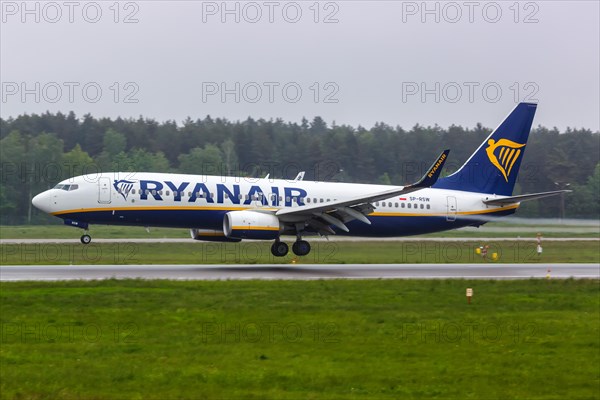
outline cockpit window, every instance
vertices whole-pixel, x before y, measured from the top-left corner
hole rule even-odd
[[[67,191],[71,191],[79,189],[78,188],[78,184],[58,184],[53,188],[56,189]]]

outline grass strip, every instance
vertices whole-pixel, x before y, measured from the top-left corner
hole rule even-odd
[[[247,241],[239,243],[211,243],[203,242],[177,243],[92,243],[88,245],[77,243],[33,243],[0,245],[0,259],[2,264],[9,265],[127,264],[282,264],[305,263],[313,264],[334,263],[489,263],[499,262],[508,263],[600,263],[600,254],[597,241],[555,242],[545,242],[542,256],[537,255],[535,241],[492,241],[436,242],[432,241],[414,242],[313,242],[311,254],[303,257],[294,256],[291,251],[286,257],[274,257],[270,252],[271,242]],[[477,248],[483,245],[490,245],[486,260],[476,253]]]
[[[61,399],[131,398],[324,399],[402,398],[481,399],[591,399],[600,397],[600,301],[598,280],[561,280],[477,281],[456,280],[282,281],[251,281],[189,282],[122,280],[47,283],[39,282],[0,283],[2,338],[0,353],[0,388],[3,398]],[[468,306],[465,296],[466,287],[474,288],[473,302]]]

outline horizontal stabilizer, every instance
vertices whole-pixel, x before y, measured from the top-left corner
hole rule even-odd
[[[543,192],[539,193],[520,195],[501,198],[497,199],[487,200],[482,201],[487,205],[497,205],[504,206],[502,205],[512,204],[524,201],[537,199],[557,195],[559,194],[571,192],[571,190],[559,190],[557,191]]]

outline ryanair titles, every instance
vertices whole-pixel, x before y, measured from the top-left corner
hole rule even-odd
[[[224,184],[208,185],[204,183],[182,182],[178,184],[169,181],[139,180],[139,200],[146,200],[150,197],[157,201],[163,201],[163,197],[167,196],[175,202],[181,202],[194,203],[201,200],[207,203],[220,204],[226,203],[249,205],[256,201],[266,206],[282,206],[290,207],[294,202],[298,205],[304,205],[304,198],[308,195],[304,189],[289,187],[280,188],[275,186],[271,187],[266,191],[258,185],[253,185],[248,189],[243,191],[239,184]],[[120,181],[115,181],[114,186],[126,200],[134,185],[122,185]]]
[[[447,153],[443,153],[439,159],[437,161],[433,167],[430,171],[427,176],[430,178],[434,175],[437,170],[447,157]]]

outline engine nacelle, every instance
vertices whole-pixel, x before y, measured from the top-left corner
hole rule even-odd
[[[206,229],[190,229],[190,233],[191,237],[195,240],[217,242],[240,242],[241,239],[230,238],[226,237],[223,231]]]
[[[278,238],[281,232],[283,227],[279,220],[275,215],[252,211],[233,211],[225,214],[223,224],[223,230],[227,238],[269,240]]]

